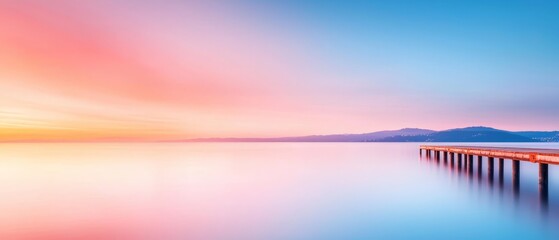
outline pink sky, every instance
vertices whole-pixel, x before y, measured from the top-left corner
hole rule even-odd
[[[524,123],[531,120],[523,117],[506,121],[507,114],[499,116],[452,114],[453,108],[472,107],[459,101],[453,106],[440,104],[456,96],[431,95],[422,88],[417,77],[394,66],[381,67],[357,67],[354,59],[344,65],[343,59],[328,60],[330,53],[323,51],[337,46],[315,47],[321,43],[322,30],[299,19],[281,15],[274,11],[267,12],[227,4],[159,3],[115,1],[55,1],[17,1],[0,3],[0,110],[0,141],[37,140],[162,139],[229,136],[250,137],[284,136],[329,133],[353,133],[407,127],[419,127],[439,129],[472,125],[486,125],[514,129],[532,126]],[[553,128],[553,124],[545,122],[541,128]]]

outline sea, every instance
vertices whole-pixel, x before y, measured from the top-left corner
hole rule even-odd
[[[472,173],[419,154],[419,143],[13,143],[0,145],[0,239],[48,239],[229,240],[282,240],[315,239],[319,240],[384,239],[559,239],[559,166],[549,165],[549,197],[544,202],[538,192],[538,165],[527,161],[520,164],[520,191],[515,193],[512,186],[511,161],[505,160],[503,183],[488,177],[486,158],[478,173],[477,158]],[[523,147],[559,149],[558,143],[472,143],[468,145]]]

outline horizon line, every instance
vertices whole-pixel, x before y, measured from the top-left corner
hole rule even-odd
[[[294,138],[314,137],[333,136],[345,136],[369,134],[382,132],[406,130],[406,129],[415,130],[424,130],[428,131],[439,132],[457,129],[474,128],[486,128],[515,133],[516,132],[559,132],[559,130],[526,130],[514,131],[482,126],[470,126],[466,127],[454,128],[439,130],[435,130],[424,128],[407,127],[398,129],[393,129],[356,133],[340,133],[318,134],[288,136],[266,137],[216,137],[178,138],[158,139],[136,138],[123,137],[122,139],[84,139],[80,140],[64,139],[46,139],[42,140],[34,139],[12,140],[0,140],[0,144],[11,143],[164,143],[209,142],[279,142],[360,142],[369,142],[367,141],[357,141],[325,140],[320,141],[298,140],[287,140]],[[416,141],[420,143],[425,141]]]

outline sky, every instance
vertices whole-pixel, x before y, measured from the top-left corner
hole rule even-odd
[[[339,133],[356,133],[412,127],[440,130],[450,128],[482,125],[511,130],[559,130],[559,1],[215,1],[135,1],[113,0],[85,1],[7,0],[0,3],[0,141],[49,141],[154,140],[209,137],[265,137]]]

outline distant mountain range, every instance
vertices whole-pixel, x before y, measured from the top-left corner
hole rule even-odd
[[[396,130],[383,131],[359,134],[347,134],[319,135],[288,137],[268,138],[207,138],[178,140],[175,142],[559,142],[559,131],[525,131],[515,132],[479,126],[481,127],[472,127],[452,129],[441,131],[413,128],[407,128]]]
[[[543,140],[534,135],[534,137],[524,135],[514,132],[512,132],[485,127],[469,127],[467,128],[452,129],[448,130],[435,132],[426,135],[406,136],[395,136],[374,140],[378,142],[451,142],[541,142]]]
[[[390,137],[401,136],[415,136],[426,135],[436,132],[432,130],[409,128],[398,130],[392,130],[358,134],[345,134],[323,135],[300,136],[292,137],[264,138],[214,138],[192,139],[186,141],[205,142],[365,142],[383,139]]]

